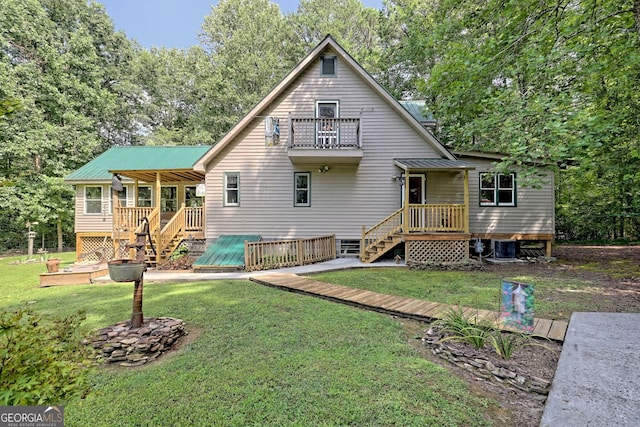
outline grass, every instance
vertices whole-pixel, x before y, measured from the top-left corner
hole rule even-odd
[[[501,298],[501,277],[493,273],[479,271],[471,272],[412,270],[399,267],[397,268],[373,268],[326,272],[313,276],[317,280],[384,293],[448,304],[487,310],[499,311]],[[553,319],[569,318],[571,312],[580,310],[581,306],[579,301],[575,304],[555,301],[544,297],[552,292],[564,291],[569,292],[578,292],[589,291],[594,284],[570,278],[556,278],[529,276],[516,276],[508,279],[521,282],[534,284],[536,300],[535,312],[537,317]]]
[[[219,281],[165,284],[145,283],[144,312],[148,317],[169,316],[184,319],[193,337],[183,348],[146,367],[130,369],[100,367],[92,377],[93,391],[84,399],[65,403],[65,421],[68,426],[263,425],[331,425],[476,426],[491,425],[485,416],[497,405],[471,393],[465,383],[420,356],[408,343],[402,325],[387,316],[306,296],[284,292],[245,281]],[[131,311],[133,286],[129,283],[38,288],[38,274],[46,271],[44,263],[10,265],[16,258],[0,259],[0,311],[27,306],[46,315],[68,315],[80,309],[87,310],[86,332],[129,318]],[[72,261],[72,254],[64,254],[62,267]]]

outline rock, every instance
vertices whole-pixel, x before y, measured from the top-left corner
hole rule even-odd
[[[98,331],[93,339],[84,340],[87,344],[102,351],[95,356],[99,360],[103,360],[107,363],[117,363],[123,366],[139,366],[156,359],[163,353],[169,350],[174,343],[182,336],[186,334],[184,321],[177,319],[164,317],[162,318],[145,318],[143,327],[135,329],[130,328],[130,322],[124,321]]]

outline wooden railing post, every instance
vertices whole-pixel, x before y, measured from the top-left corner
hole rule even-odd
[[[305,253],[303,245],[303,240],[301,239],[296,240],[297,246],[297,264],[298,262],[300,266],[301,265],[305,262]]]

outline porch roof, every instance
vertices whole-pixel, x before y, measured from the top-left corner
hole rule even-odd
[[[193,166],[212,146],[174,146],[170,147],[160,146],[131,146],[129,147],[113,147],[80,168],[65,178],[66,182],[71,184],[88,182],[111,181],[112,174],[116,173],[126,178],[148,182],[156,181],[156,174],[160,173],[162,182],[189,181],[200,181],[204,180],[204,174],[193,170]]]
[[[439,158],[404,158],[402,159],[394,159],[394,164],[402,169],[406,171],[429,170],[470,170],[475,169],[476,166],[472,163],[460,160],[455,160]]]

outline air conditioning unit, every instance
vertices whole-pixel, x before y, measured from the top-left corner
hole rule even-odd
[[[492,240],[492,246],[495,258],[516,258],[516,240]]]

